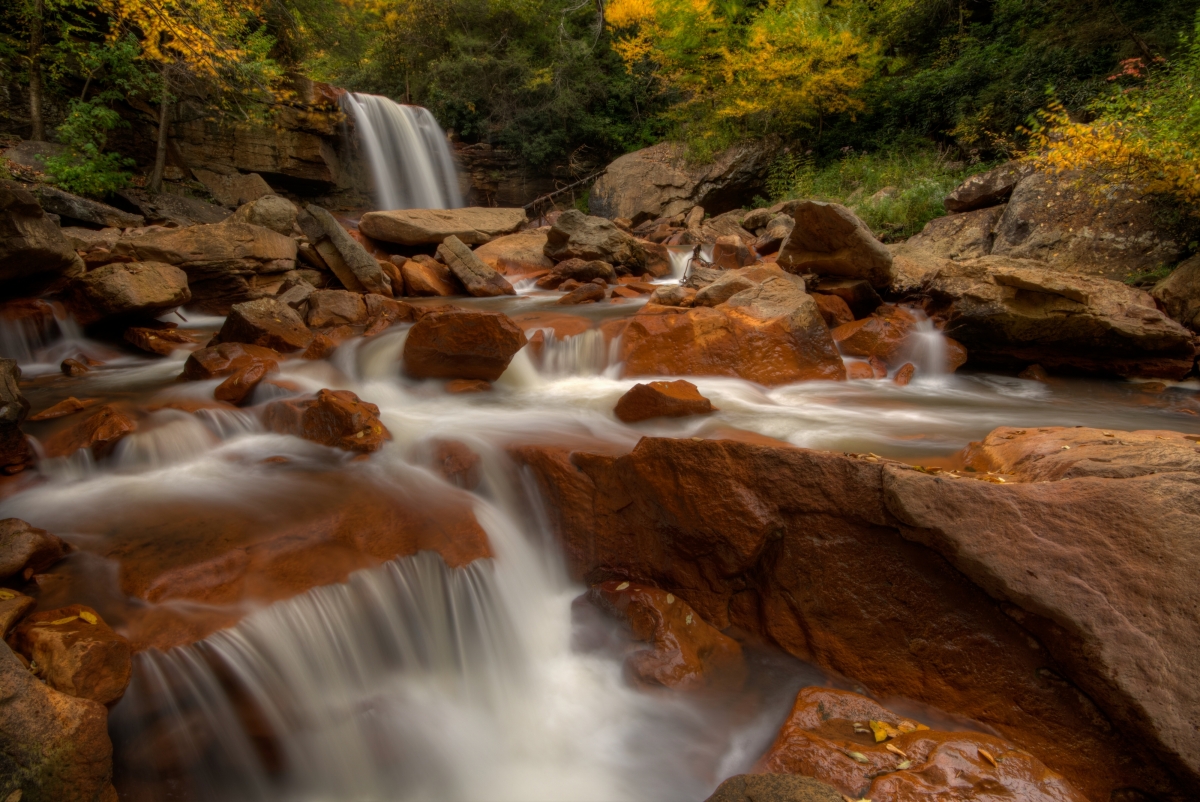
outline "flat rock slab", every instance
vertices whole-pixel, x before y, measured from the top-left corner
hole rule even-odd
[[[447,210],[418,209],[369,212],[362,217],[359,223],[361,232],[375,239],[409,246],[440,245],[448,236],[455,236],[467,245],[481,245],[501,236],[514,233],[527,221],[524,209],[467,207]]]

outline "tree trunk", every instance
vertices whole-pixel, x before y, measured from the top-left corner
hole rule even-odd
[[[44,15],[45,11],[44,0],[35,0],[29,51],[29,63],[30,118],[32,129],[30,139],[34,141],[46,141],[43,108],[43,87],[40,58],[44,35]]]
[[[146,188],[153,193],[161,192],[168,147],[170,101],[171,97],[168,70],[164,65],[162,73],[163,82],[159,113],[157,143],[155,160],[152,172]]]

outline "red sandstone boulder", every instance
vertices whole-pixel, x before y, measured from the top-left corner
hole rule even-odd
[[[100,399],[78,399],[72,396],[28,418],[32,421],[43,421],[74,414],[99,403]]]
[[[367,310],[363,295],[345,290],[324,290],[312,292],[308,297],[309,307],[307,317],[307,324],[315,329],[341,325],[361,325],[367,321]]]
[[[403,360],[406,372],[415,378],[478,379],[491,382],[498,379],[515,355],[528,342],[524,333],[507,315],[455,309],[445,309],[427,313],[410,330],[404,346]]]
[[[823,276],[865,280],[877,289],[888,288],[892,279],[892,255],[884,245],[878,241],[867,225],[848,209],[837,204],[812,201],[802,201],[796,205],[793,214],[795,225],[779,253],[778,264],[788,271],[798,273],[814,273]]]
[[[446,297],[464,294],[462,287],[448,267],[425,255],[419,255],[404,263],[401,268],[407,293],[412,296],[423,297]]]
[[[864,358],[876,357],[889,365],[903,363],[906,352],[908,338],[916,327],[917,319],[910,311],[901,307],[883,306],[876,310],[871,316],[844,324],[833,330],[832,336],[842,352],[849,356]]]
[[[391,439],[390,433],[378,418],[379,410],[376,405],[361,401],[353,392],[322,389],[315,398],[282,400],[269,404],[264,412],[263,421],[267,428],[278,433],[294,435],[325,445],[349,451],[367,453],[379,450],[384,442]]]
[[[558,299],[557,305],[577,305],[601,301],[605,299],[605,291],[604,287],[594,283],[589,282],[577,287]]]
[[[412,321],[416,316],[416,310],[409,304],[393,300],[377,294],[367,294],[364,298],[367,318],[364,336],[372,336],[386,330],[396,323],[403,321]]]
[[[227,377],[214,391],[214,396],[216,400],[236,405],[240,405],[248,399],[258,385],[265,377],[270,369],[267,363],[263,361],[253,361]]]
[[[184,365],[182,378],[189,380],[206,380],[231,375],[256,362],[262,362],[269,371],[277,370],[279,354],[272,349],[253,345],[238,343],[222,343],[215,346],[201,349],[190,354]]]
[[[165,325],[161,327],[149,327],[143,326],[126,328],[123,337],[124,341],[144,351],[163,356],[168,356],[179,348],[197,344],[196,340],[189,335],[173,327]]]
[[[714,408],[709,400],[701,395],[695,385],[684,380],[638,383],[619,399],[614,411],[618,419],[626,423],[632,423],[659,417],[682,417],[712,413]]]
[[[474,252],[476,256],[499,273],[511,276],[521,276],[553,268],[553,262],[543,254],[547,239],[548,227],[521,231],[496,238],[476,248]]]
[[[275,350],[281,352],[288,352],[306,349],[313,336],[304,321],[291,307],[275,298],[262,298],[257,300],[234,304],[217,337],[219,343],[241,343]]]
[[[35,673],[54,689],[72,696],[110,705],[122,697],[131,675],[131,650],[128,642],[116,633],[89,607],[77,605],[35,613],[24,619],[17,627],[11,640],[15,649],[29,659],[37,668]]]
[[[713,247],[713,253],[712,264],[721,269],[737,269],[751,265],[757,261],[755,256],[740,236],[733,235],[717,237]]]
[[[708,624],[681,598],[653,587],[624,581],[612,580],[592,587],[588,595],[594,603],[627,621],[636,640],[650,643],[652,648],[635,652],[626,660],[626,669],[636,683],[649,686],[660,686],[683,691],[737,691],[744,682],[746,669],[740,645]]]
[[[1087,802],[1086,798],[1032,755],[999,738],[974,732],[937,732],[888,710],[861,695],[832,689],[811,687],[800,690],[790,715],[769,751],[761,758],[756,768],[767,773],[801,774],[829,784],[850,798],[868,798],[875,802],[917,802],[921,800],[1020,800],[1024,802]]]
[[[849,307],[843,299],[835,295],[813,293],[812,296],[816,302],[822,318],[831,330],[854,321],[854,316]]]
[[[186,273],[178,268],[161,262],[109,263],[84,274],[72,283],[71,309],[77,320],[84,325],[108,318],[140,314],[153,316],[186,303],[191,299]]]
[[[454,440],[438,440],[433,444],[432,463],[435,470],[448,482],[468,490],[476,490],[481,479],[480,456],[464,443]]]
[[[17,518],[0,519],[0,581],[19,575],[28,581],[33,574],[41,572],[58,562],[68,551],[66,544],[56,536],[42,529],[36,528]]]
[[[82,448],[90,448],[96,459],[107,456],[122,438],[137,429],[137,423],[135,419],[112,406],[104,405],[84,420],[56,432],[45,440],[43,444],[44,451],[47,457],[61,457],[70,455]]]
[[[31,611],[36,607],[36,600],[9,588],[0,588],[0,640],[6,639],[13,627]]]

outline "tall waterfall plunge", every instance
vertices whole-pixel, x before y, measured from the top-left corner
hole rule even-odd
[[[354,116],[361,143],[365,151],[375,187],[377,205],[382,210],[413,208],[456,208],[464,205],[456,169],[445,134],[429,111],[422,107],[398,104],[388,98],[367,94],[347,93],[343,99],[344,107]]]

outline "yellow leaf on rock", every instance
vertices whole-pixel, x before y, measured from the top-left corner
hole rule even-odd
[[[83,620],[92,625],[96,625],[98,622],[98,618],[95,614],[88,611],[81,611],[78,617]]]
[[[894,745],[889,743],[884,747],[889,751],[903,758],[907,758],[907,754]]]
[[[884,741],[888,738],[886,726],[881,721],[869,720],[869,725],[874,734],[876,744]]]
[[[79,619],[79,615],[73,615],[68,617],[63,618],[50,622],[50,626],[55,626],[65,624],[75,620]]]
[[[869,764],[869,759],[862,753],[856,751],[852,751],[846,753],[850,758],[861,764]]]
[[[17,593],[11,590],[3,588],[0,588],[0,600],[6,600],[17,597]]]
[[[979,755],[994,767],[998,766],[996,759],[986,750],[979,748],[978,751]]]

